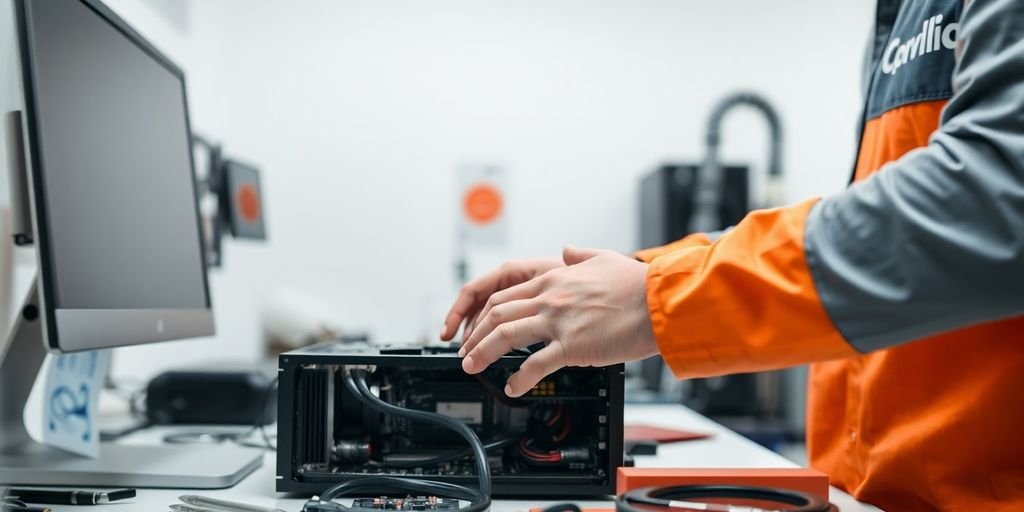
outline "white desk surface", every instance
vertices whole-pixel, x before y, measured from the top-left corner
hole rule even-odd
[[[683,442],[659,446],[657,456],[635,456],[637,467],[795,467],[794,463],[752,442],[716,423],[682,406],[676,405],[636,405],[628,404],[625,411],[626,424],[637,423],[714,433],[710,439]],[[285,498],[274,491],[275,464],[274,453],[268,452],[262,466],[233,488],[213,491],[158,489],[141,489],[135,499],[103,506],[52,506],[54,511],[63,512],[151,511],[156,512],[169,510],[168,504],[179,503],[177,496],[184,494],[196,494],[280,509],[290,512],[299,512],[306,499]],[[834,488],[829,498],[844,512],[872,512],[880,509],[856,502],[848,495]],[[549,502],[534,500],[496,500],[491,508],[496,512],[523,512]],[[612,509],[614,505],[609,501],[578,502],[581,506]],[[141,442],[154,437],[152,432],[138,434],[129,442]]]

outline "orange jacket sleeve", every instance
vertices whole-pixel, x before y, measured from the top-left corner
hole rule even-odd
[[[662,246],[637,251],[634,255],[636,258],[647,263],[651,263],[655,259],[660,256],[682,249],[692,247],[700,247],[709,245],[713,242],[707,233],[694,233],[672,243]]]
[[[637,254],[641,259],[654,253],[647,276],[647,301],[654,332],[662,355],[679,379],[765,370],[829,359],[853,356],[858,354],[836,329],[818,298],[803,248],[804,223],[816,199],[788,207],[756,211],[714,242],[684,244],[687,238],[671,245],[669,252]]]

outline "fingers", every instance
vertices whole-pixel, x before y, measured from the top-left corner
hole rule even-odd
[[[487,303],[485,303],[470,316],[466,320],[464,325],[462,338],[464,343],[469,339],[482,317],[483,311],[487,307]]]
[[[501,324],[482,340],[465,355],[462,364],[464,371],[470,374],[475,374],[481,372],[498,359],[513,349],[526,347],[544,339],[549,338],[545,321],[541,316],[531,316],[525,318]]]
[[[483,308],[477,308],[475,312],[467,317],[464,323],[463,328],[462,340],[464,342],[468,339],[481,317],[480,314]]]
[[[447,314],[439,336],[442,341],[451,341],[458,330],[458,327],[462,320],[470,315],[471,310],[477,301],[477,291],[469,289],[468,285],[463,287],[455,301]]]
[[[460,291],[458,296],[447,314],[444,324],[440,333],[440,338],[445,341],[450,341],[457,333],[459,324],[464,320],[470,317],[472,313],[480,308],[483,300],[498,288],[504,272],[498,270],[466,283]]]
[[[464,339],[468,337],[474,326],[486,299],[493,293],[520,283],[526,282],[541,274],[563,265],[557,258],[542,258],[538,259],[511,261],[503,264],[497,269],[477,279],[472,280],[464,286],[447,314],[439,335],[442,340],[451,341],[458,331],[460,323],[465,323]]]
[[[464,354],[483,338],[489,334],[500,322],[488,324],[483,324],[483,320],[487,319],[494,307],[511,301],[528,299],[536,297],[543,288],[544,283],[542,279],[534,279],[492,294],[477,316],[473,324],[469,326],[468,332],[464,332],[464,345],[460,353]]]
[[[602,252],[596,249],[582,248],[578,248],[568,244],[563,250],[563,260],[566,265],[575,265],[588,260],[600,254]]]
[[[486,315],[482,314],[479,318],[477,326],[470,337],[465,340],[458,354],[462,356],[470,352],[486,336],[502,324],[518,320],[536,315],[540,310],[540,304],[531,297],[519,300],[513,300],[499,304],[489,309]]]
[[[555,340],[549,343],[548,346],[529,356],[517,372],[510,377],[505,388],[505,393],[511,397],[520,397],[534,387],[547,376],[566,366],[568,362],[563,346],[560,341]]]

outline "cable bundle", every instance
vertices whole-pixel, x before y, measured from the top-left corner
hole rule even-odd
[[[541,452],[535,451],[532,447],[533,441],[524,437],[520,441],[519,445],[520,451],[527,460],[538,463],[556,463],[561,462],[562,458],[561,452],[556,450]]]
[[[303,512],[351,512],[353,508],[332,502],[335,498],[361,491],[386,489],[393,492],[442,496],[469,501],[470,505],[459,512],[483,512],[489,510],[491,503],[491,481],[485,446],[473,430],[463,423],[450,417],[435,413],[407,409],[390,404],[373,395],[367,382],[367,371],[359,369],[345,369],[344,384],[351,393],[368,407],[380,413],[428,423],[447,428],[459,434],[470,444],[477,469],[479,489],[448,483],[389,476],[368,476],[350,480],[331,487],[319,497],[309,500],[303,508]]]

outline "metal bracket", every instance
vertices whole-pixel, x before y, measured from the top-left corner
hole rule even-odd
[[[8,173],[12,218],[12,234],[15,245],[21,246],[32,245],[34,240],[29,189],[28,167],[24,141],[23,111],[10,111],[5,116],[5,126],[8,161]]]

